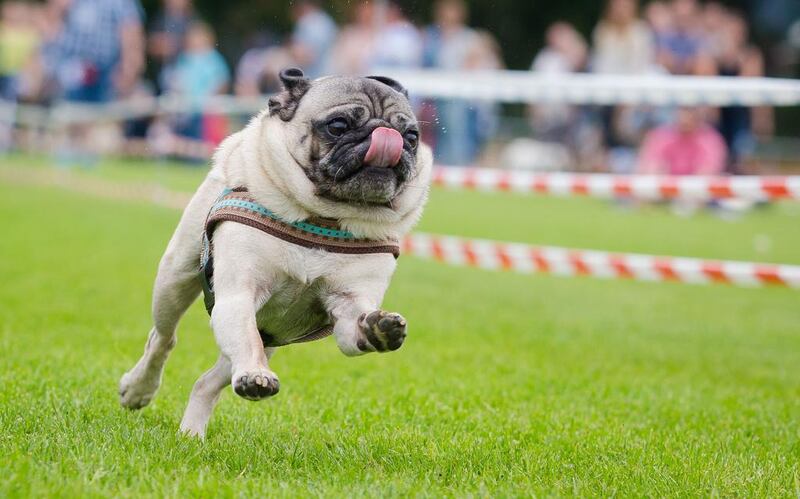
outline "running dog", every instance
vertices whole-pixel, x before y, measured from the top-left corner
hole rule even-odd
[[[180,429],[188,435],[203,437],[217,399],[227,384],[244,399],[259,400],[277,394],[280,380],[268,364],[277,347],[334,334],[339,349],[347,356],[396,350],[403,344],[408,326],[402,315],[383,311],[380,306],[396,265],[400,239],[418,222],[427,199],[433,159],[429,148],[420,143],[420,129],[403,86],[386,77],[328,77],[310,81],[299,69],[287,69],[279,74],[285,90],[269,100],[268,107],[241,131],[224,140],[214,156],[212,169],[189,203],[159,265],[154,290],[152,311],[154,323],[141,358],[121,379],[119,388],[120,404],[129,409],[141,409],[151,401],[159,387],[166,359],[176,343],[176,328],[182,315],[203,291],[220,354],[217,363],[196,381]]]

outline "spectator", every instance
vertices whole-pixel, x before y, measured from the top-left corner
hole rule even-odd
[[[12,145],[14,128],[13,119],[16,113],[16,102],[20,94],[20,86],[24,71],[29,69],[40,42],[38,33],[32,23],[29,6],[21,2],[9,1],[2,5],[0,24],[0,100],[5,101],[0,103],[0,151],[4,152],[10,149]]]
[[[742,106],[727,106],[719,110],[719,129],[728,147],[730,154],[727,169],[729,173],[741,173],[745,162],[752,153],[755,146],[754,132],[763,135],[771,135],[773,124],[772,112],[770,108],[761,107],[753,108]],[[723,20],[718,34],[719,42],[716,64],[719,76],[741,76],[758,77],[764,75],[764,66],[762,54],[758,49],[748,43],[748,28],[745,20],[740,14],[728,13]]]
[[[661,56],[667,50],[668,40],[674,30],[674,19],[669,5],[665,1],[657,0],[649,3],[645,9],[644,17],[650,28],[653,34],[653,40],[657,58]]]
[[[592,70],[597,73],[618,74],[640,74],[650,71],[654,63],[655,49],[653,43],[653,34],[647,25],[638,18],[637,5],[637,0],[609,0],[604,16],[593,33],[594,54],[592,64]]]
[[[700,110],[693,108],[682,108],[678,110],[675,123],[654,129],[647,134],[641,149],[638,168],[638,172],[642,174],[683,175],[718,175],[725,169],[726,149],[723,138],[715,129],[704,122]]]
[[[332,52],[329,71],[333,73],[362,75],[372,72],[375,68],[384,67],[413,68],[421,66],[423,46],[418,30],[406,17],[402,9],[396,2],[389,1],[384,9],[372,2],[367,1],[355,5],[352,11],[352,22],[343,28]]]
[[[31,21],[29,5],[15,1],[9,1],[2,5],[0,24],[0,98],[14,102],[17,98],[20,80],[23,72],[31,63],[40,43],[40,36]]]
[[[556,75],[566,73],[580,72],[585,69],[587,61],[588,47],[582,36],[570,24],[563,22],[556,22],[549,27],[546,34],[546,45],[536,56],[531,67],[533,71],[549,75]]]
[[[704,34],[706,47],[708,51],[712,56],[716,57],[719,53],[722,47],[723,39],[727,26],[727,22],[730,14],[727,8],[718,2],[712,1],[706,3],[702,8],[700,23]]]
[[[365,74],[369,69],[373,55],[374,41],[376,37],[376,28],[377,20],[375,3],[370,2],[363,2],[355,5],[351,12],[352,22],[344,27],[338,37],[334,48],[331,54],[331,64],[329,68],[330,72],[340,74]]]
[[[556,22],[547,29],[546,36],[546,46],[535,56],[531,70],[543,76],[556,79],[560,76],[585,70],[587,61],[588,47],[581,35],[570,24],[563,22]],[[592,141],[575,140],[580,135],[579,130],[583,125],[580,109],[574,106],[563,104],[541,104],[530,107],[531,126],[537,139],[547,142],[561,144],[571,151],[577,151],[573,147],[581,143],[585,145]]]
[[[603,136],[606,153],[604,168],[618,174],[626,174],[633,173],[637,167],[638,148],[646,134],[653,128],[661,124],[670,122],[673,114],[672,110],[665,108],[646,106],[619,105],[611,108],[604,108],[605,112],[601,114],[603,122]]]
[[[652,32],[645,22],[639,19],[637,0],[609,0],[603,17],[593,33],[594,47],[592,70],[597,73],[614,74],[644,74],[652,71],[655,65],[655,50]],[[635,106],[607,106],[600,110],[603,127],[604,145],[608,152],[607,164],[611,170],[617,173],[628,173],[635,168],[636,148],[646,127],[650,125],[651,115],[650,108]]]
[[[471,71],[497,71],[505,69],[500,47],[497,41],[488,31],[477,31],[477,37],[472,48],[465,59],[464,68]],[[471,110],[472,115],[469,123],[473,128],[469,134],[475,139],[479,151],[484,148],[491,138],[494,137],[500,125],[500,117],[501,105],[496,102],[485,101],[473,103]]]
[[[420,34],[416,28],[405,16],[399,5],[393,1],[387,4],[384,21],[378,31],[374,43],[374,50],[369,61],[370,69],[381,67],[413,68],[421,66],[422,61],[422,44],[420,38]]]
[[[292,66],[300,66],[308,77],[316,78],[324,75],[331,68],[331,57],[337,53],[333,48],[337,36],[338,28],[328,14],[323,11],[316,0],[301,0],[292,4],[290,13],[295,23],[295,28],[288,42],[283,46],[268,32],[257,33],[248,44],[249,47],[237,65],[235,93],[240,96],[255,96],[265,92],[272,92],[278,90],[280,86],[277,76],[282,69]]]
[[[70,0],[48,0],[45,4],[35,7],[32,15],[40,36],[40,44],[38,52],[33,58],[33,62],[26,76],[26,83],[22,89],[24,93],[23,98],[28,101],[47,105],[59,96],[60,90],[58,76],[61,59],[59,42]]]
[[[14,76],[6,81],[6,97],[26,102],[46,105],[50,104],[59,92],[57,81],[57,68],[60,62],[57,40],[60,35],[67,6],[66,0],[50,0],[45,4],[19,3],[21,9],[16,15],[26,19],[26,28],[31,33],[25,36],[36,41],[31,51],[24,57],[25,61],[18,70],[13,71]],[[0,27],[0,38],[7,36],[9,32]],[[3,8],[12,4],[7,2]],[[5,42],[0,41],[5,46]]]
[[[184,44],[189,28],[196,19],[191,0],[163,0],[163,9],[156,17],[151,26],[148,38],[148,52],[154,64],[157,82],[161,87],[164,83],[161,79],[163,69],[171,65],[184,49]]]
[[[323,75],[330,51],[336,39],[338,29],[335,23],[331,18],[320,6],[318,0],[298,0],[293,3],[290,12],[295,24],[289,45],[289,51],[292,58],[304,71],[312,79]]]
[[[657,57],[660,64],[668,71],[673,74],[691,74],[706,72],[707,52],[708,48],[705,44],[700,25],[700,10],[697,0],[673,0],[671,5],[672,15],[671,13],[672,23],[669,31],[663,36]]]
[[[486,70],[499,71],[505,69],[505,65],[503,61],[502,51],[496,38],[488,31],[481,30],[477,32],[476,42],[467,56],[465,64],[466,68],[472,70]]]
[[[142,25],[142,10],[137,0],[69,0],[68,7],[61,34],[57,41],[59,56],[61,63],[59,77],[66,101],[97,103],[107,102],[116,97],[124,96],[133,89],[143,68],[144,58],[144,39]]]
[[[64,18],[57,36],[52,42],[47,44],[44,53],[46,63],[55,69],[55,80],[58,85],[59,98],[67,102],[87,104],[100,104],[129,96],[137,84],[144,65],[144,37],[142,25],[143,12],[137,0],[53,0],[53,13],[63,12]],[[91,138],[97,127],[75,124],[68,127],[58,146],[59,163],[66,166],[77,164],[84,166],[93,164],[99,143]]]
[[[435,5],[434,15],[436,23],[426,29],[425,38],[424,60],[427,66],[449,70],[481,69],[469,66],[475,62],[475,54],[479,54],[481,50],[486,51],[486,41],[475,31],[466,25],[468,13],[466,4],[461,0],[439,0]],[[473,103],[457,100],[436,100],[434,105],[438,125],[434,130],[434,145],[436,158],[445,164],[466,166],[474,163],[477,157],[484,139],[480,107]]]
[[[226,92],[230,82],[230,74],[224,59],[215,49],[215,36],[210,27],[203,22],[195,22],[187,30],[185,44],[185,52],[178,56],[173,66],[168,70],[167,85],[168,93],[186,98],[194,110],[179,119],[176,125],[176,134],[189,139],[216,142],[220,140],[219,133],[215,130],[219,119],[211,115],[204,115],[202,109],[209,97]]]
[[[242,97],[253,97],[278,90],[277,74],[270,65],[275,61],[274,52],[281,50],[278,46],[278,41],[270,32],[260,32],[251,36],[247,44],[247,49],[240,59],[236,67],[235,94]],[[282,67],[288,67],[290,63]]]

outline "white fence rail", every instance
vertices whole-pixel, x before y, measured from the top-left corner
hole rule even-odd
[[[800,106],[800,80],[765,78],[676,76],[659,75],[647,76],[619,76],[579,74],[548,76],[522,71],[455,72],[434,70],[407,70],[388,69],[380,72],[395,78],[408,88],[412,97],[469,99],[513,103],[560,103],[606,105],[615,104],[689,105]],[[74,123],[109,122],[166,114],[197,112],[227,114],[253,114],[265,108],[268,96],[249,97],[245,98],[223,95],[210,98],[200,104],[176,96],[134,98],[101,105],[59,104],[49,108],[0,102],[0,122],[14,121],[29,126],[50,127]]]
[[[472,99],[511,103],[558,103],[603,105],[620,104],[681,105],[686,106],[704,105],[717,106],[739,105],[746,106],[800,106],[800,80],[769,78],[642,75],[637,76],[582,74],[546,75],[524,71],[457,72],[436,70],[405,70],[387,69],[382,72],[402,82],[414,97]]]

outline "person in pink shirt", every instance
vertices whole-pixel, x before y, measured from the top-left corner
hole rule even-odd
[[[676,123],[654,129],[647,134],[641,148],[637,172],[641,174],[680,175],[720,175],[724,170],[727,154],[726,146],[723,138],[718,131],[704,122],[697,108],[682,108],[678,110]]]

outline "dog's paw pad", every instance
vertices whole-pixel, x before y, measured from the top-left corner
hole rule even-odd
[[[260,400],[274,395],[278,393],[280,388],[280,384],[278,379],[275,374],[269,371],[257,371],[253,372],[240,373],[234,376],[232,383],[235,393],[244,398],[250,400]]]
[[[160,381],[159,377],[138,376],[134,373],[127,373],[120,379],[119,390],[119,396],[120,404],[124,407],[131,410],[138,410],[148,405],[155,395],[160,385]]]
[[[359,342],[359,347],[363,350],[369,350],[369,345],[376,351],[382,352],[398,350],[402,345],[407,335],[407,321],[400,314],[381,311],[375,311],[365,316],[361,322],[362,330],[366,337],[366,341]]]

